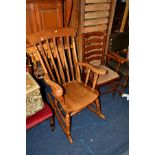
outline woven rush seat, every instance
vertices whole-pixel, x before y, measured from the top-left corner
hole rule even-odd
[[[97,82],[97,85],[99,85],[106,82],[109,82],[118,78],[119,78],[119,75],[115,72],[109,68],[103,65],[98,65],[100,66],[95,66],[100,69],[107,70],[107,74],[103,75],[100,75]]]
[[[129,63],[127,62],[122,65],[120,65],[118,72],[120,74],[124,76],[128,76],[129,74]],[[114,61],[110,61],[109,66],[111,68],[115,70],[116,70],[117,66],[118,66],[118,62]]]

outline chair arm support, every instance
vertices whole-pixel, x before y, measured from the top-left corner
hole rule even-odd
[[[63,95],[63,91],[62,87],[58,84],[54,82],[51,80],[50,79],[48,75],[49,74],[45,74],[44,76],[44,80],[46,83],[47,84],[50,86],[53,91],[54,95],[56,95],[56,97],[61,97]]]
[[[103,74],[101,75],[107,74],[107,71],[102,69],[100,69],[98,68],[93,66],[93,65],[86,63],[82,62],[78,62],[77,65],[87,67],[93,71],[94,72],[98,74]]]
[[[113,59],[122,64],[129,61],[128,60],[127,58],[123,58],[117,54],[115,53],[110,52],[110,54],[106,54],[105,56],[106,56]]]

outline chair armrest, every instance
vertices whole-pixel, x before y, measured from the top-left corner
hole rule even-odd
[[[44,80],[46,84],[50,86],[53,91],[54,95],[57,97],[61,97],[63,95],[63,91],[62,87],[58,84],[54,82],[51,80],[50,79],[48,75],[49,74],[45,74],[44,76]]]
[[[106,56],[113,59],[122,64],[129,61],[128,60],[127,58],[123,58],[117,54],[115,53],[110,52],[110,54],[106,54],[105,56]]]
[[[96,67],[93,66],[93,65],[86,63],[82,62],[78,62],[77,65],[87,67],[93,71],[94,72],[98,74],[103,74],[101,75],[107,74],[107,70],[100,69]]]
[[[85,85],[89,84],[87,83],[91,81],[91,86],[93,91],[95,89],[97,82],[99,73],[100,75],[104,75],[107,74],[108,71],[103,69],[100,69],[90,64],[83,62],[79,62],[76,64],[83,67],[87,67],[85,68],[89,71],[87,71],[85,81]],[[92,75],[91,73],[92,71]]]

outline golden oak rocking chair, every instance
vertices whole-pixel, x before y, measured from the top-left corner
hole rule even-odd
[[[71,117],[87,107],[93,112],[105,120],[105,115],[101,112],[101,106],[98,98],[99,96],[99,91],[95,89],[97,80],[99,74],[106,74],[106,71],[98,69],[89,64],[81,62],[78,62],[76,51],[75,40],[76,30],[69,28],[59,28],[57,29],[52,29],[48,31],[43,31],[32,34],[27,36],[28,41],[35,46],[36,52],[44,72],[44,77],[45,83],[49,85],[52,91],[52,95],[54,96],[54,102],[52,99],[50,94],[47,95],[53,108],[56,116],[60,124],[70,143],[74,143],[71,136]],[[87,84],[91,71],[94,75],[93,87],[87,86]],[[81,79],[81,71],[84,66],[87,70],[86,80],[83,82]]]

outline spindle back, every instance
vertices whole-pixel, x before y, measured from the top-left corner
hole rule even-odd
[[[56,29],[51,29],[47,31],[43,31],[28,35],[27,38],[28,39],[30,43],[34,45],[39,58],[39,60],[43,69],[44,73],[48,73],[51,79],[57,83],[62,84],[67,83],[69,82],[80,78],[80,70],[78,65],[76,65],[78,61],[76,52],[75,39],[76,32],[74,29],[68,28],[58,28]]]

